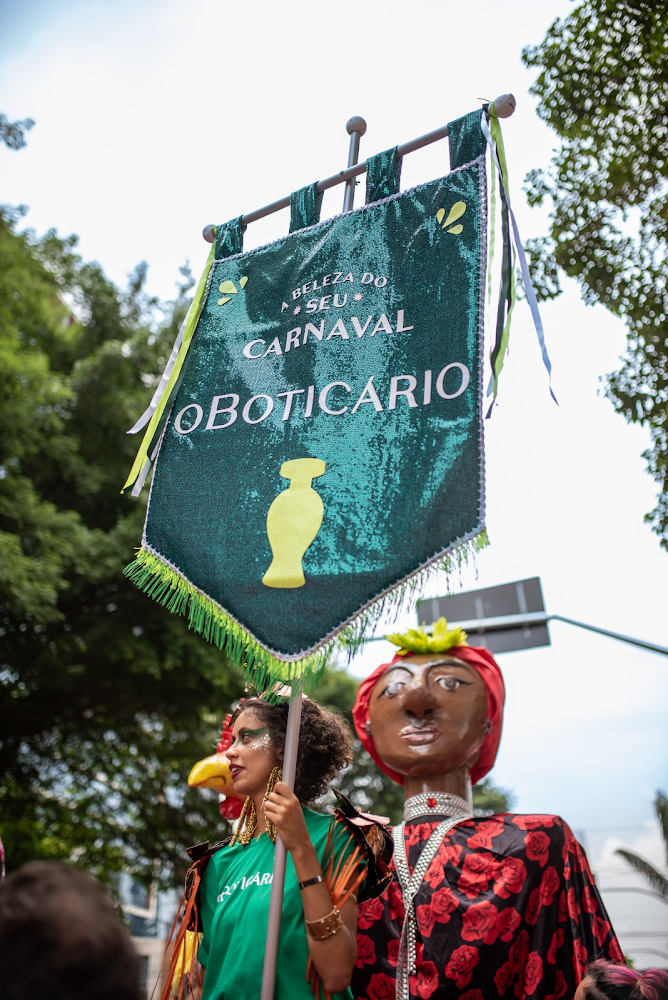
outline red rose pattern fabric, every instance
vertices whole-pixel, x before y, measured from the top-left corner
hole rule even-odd
[[[508,814],[474,819],[459,824],[447,835],[429,869],[415,902],[418,927],[416,973],[409,978],[411,1000],[445,999],[484,1000],[497,996],[512,1000],[571,1000],[589,960],[599,957],[623,963],[622,953],[593,880],[584,852],[563,820],[556,816],[524,816]],[[399,886],[394,880],[379,899],[371,900],[359,906],[358,955],[351,989],[356,1000],[395,1000],[395,979],[404,909]],[[406,824],[406,841],[411,871],[437,822]]]

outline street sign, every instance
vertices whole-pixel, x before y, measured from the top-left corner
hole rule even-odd
[[[435,621],[440,617],[445,617],[451,626],[458,625],[467,630],[470,644],[483,646],[495,655],[499,653],[550,645],[550,640],[540,580],[536,577],[511,583],[424,600],[417,603],[418,622]]]

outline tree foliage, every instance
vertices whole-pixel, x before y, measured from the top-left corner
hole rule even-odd
[[[607,377],[607,392],[617,411],[633,422],[649,427],[652,444],[644,456],[659,487],[658,504],[647,518],[668,549],[668,370],[666,290],[668,277],[668,7],[665,0],[584,0],[565,18],[554,21],[542,43],[523,52],[525,65],[540,70],[531,91],[539,100],[538,114],[559,135],[560,143],[548,171],[534,170],[528,177],[528,193],[531,204],[551,203],[549,236],[530,244],[532,269],[543,297],[552,298],[560,293],[559,269],[579,281],[586,304],[600,303],[626,322],[629,343],[620,369]]]
[[[185,309],[189,279],[184,281],[176,301],[163,310],[144,294],[145,264],[134,270],[126,291],[119,293],[97,264],[83,263],[75,253],[75,240],[17,232],[17,215],[4,210],[0,218],[0,447],[0,654],[0,828],[10,869],[33,857],[77,859],[105,877],[124,866],[148,878],[156,858],[170,877],[182,864],[183,846],[200,838],[210,825],[209,807],[197,792],[185,789],[183,777],[205,743],[215,741],[221,707],[239,695],[241,683],[219,652],[188,631],[184,622],[148,600],[121,576],[142,533],[143,504],[118,493],[136,451],[136,440],[125,433],[145,404],[152,374],[160,369]]]
[[[33,128],[35,123],[33,119],[28,118],[12,122],[5,114],[0,113],[0,142],[4,143],[8,148],[15,150],[20,150],[26,146],[25,133]]]
[[[654,891],[668,903],[668,879],[648,861],[637,854],[626,849],[619,849],[615,852],[629,863],[634,870],[644,877]],[[668,799],[663,792],[658,790],[655,801],[655,809],[665,847],[666,862],[668,865]]]

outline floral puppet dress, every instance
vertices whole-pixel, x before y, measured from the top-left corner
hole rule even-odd
[[[587,962],[598,957],[621,963],[624,958],[593,880],[584,852],[561,817],[505,814],[462,821],[445,835],[416,896],[416,972],[408,978],[411,1000],[458,998],[462,1000],[484,1000],[506,996],[511,1000],[570,1000],[584,974]],[[355,1000],[395,1000],[399,946],[405,910],[397,873],[381,897],[367,901],[359,909],[357,959],[352,985]],[[406,823],[405,840],[411,874],[438,820]]]

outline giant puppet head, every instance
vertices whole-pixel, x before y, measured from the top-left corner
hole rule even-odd
[[[382,770],[401,785],[407,778],[424,778],[446,774],[466,768],[474,784],[482,779],[493,766],[500,742],[505,694],[503,679],[496,661],[485,648],[469,646],[461,629],[448,629],[446,619],[439,619],[430,635],[422,628],[386,637],[400,648],[391,662],[382,664],[360,685],[353,711],[355,727],[361,742]]]

